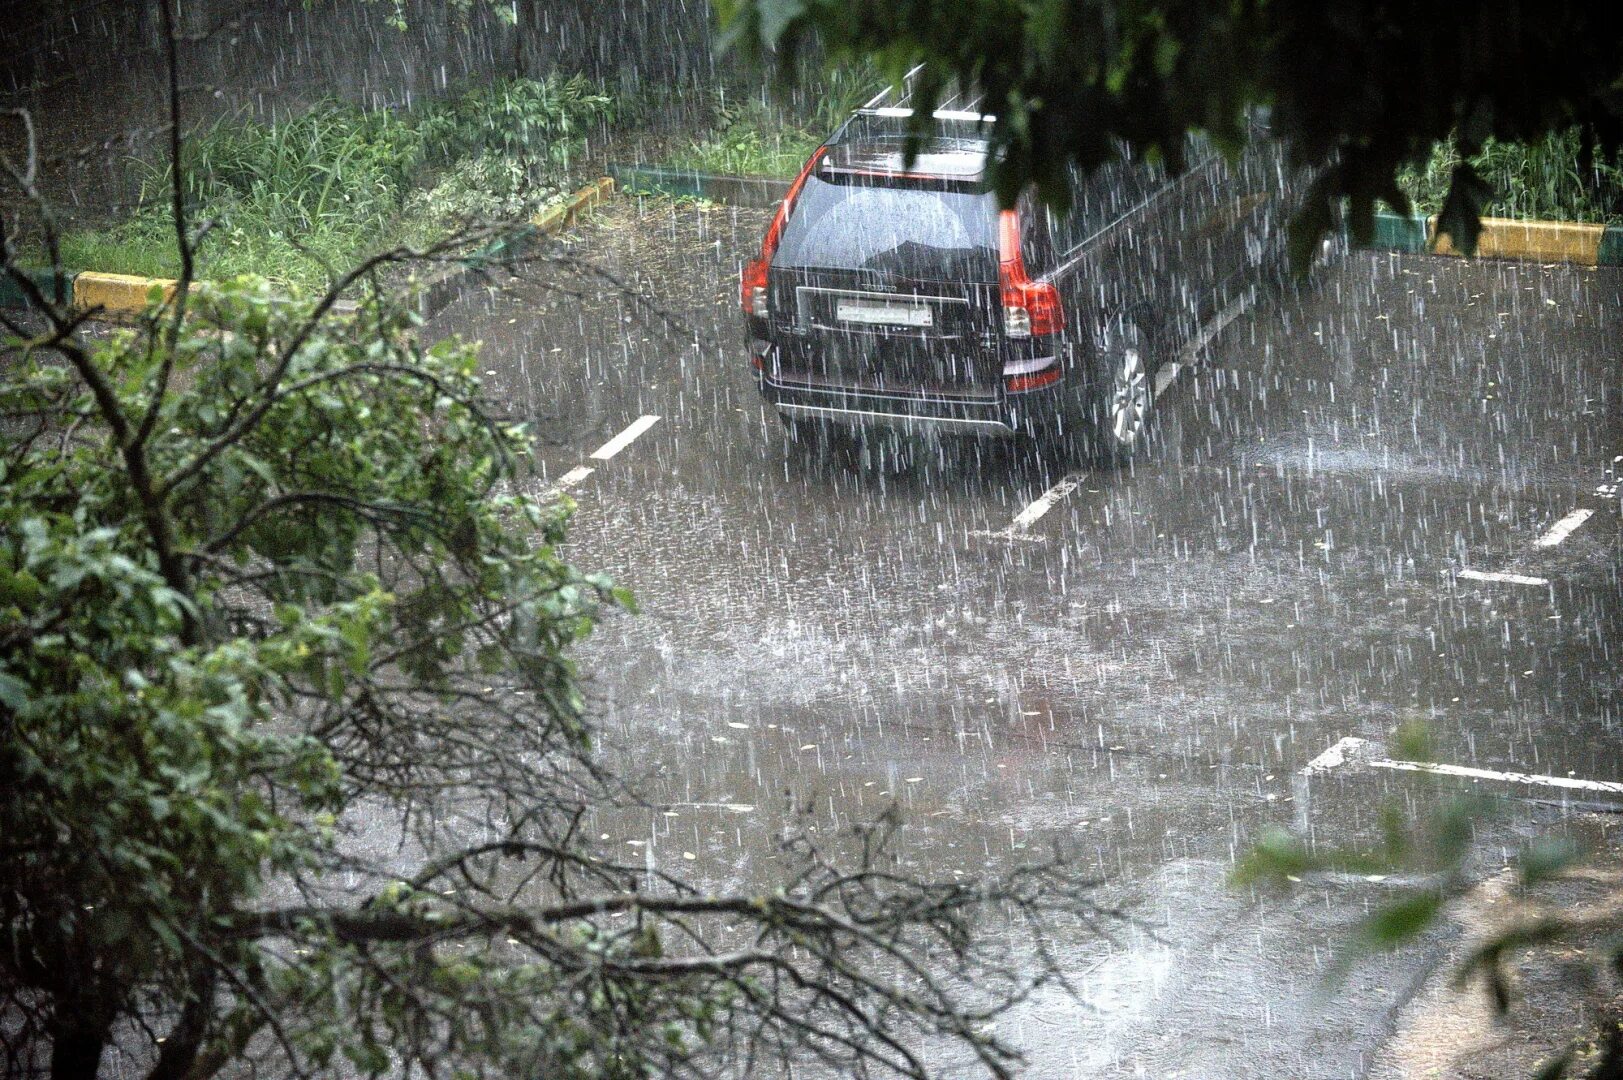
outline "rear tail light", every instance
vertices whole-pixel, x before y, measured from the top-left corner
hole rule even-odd
[[[765,318],[769,313],[767,290],[769,267],[777,249],[786,220],[794,202],[808,177],[826,152],[826,147],[820,147],[809,158],[778,207],[763,240],[759,256],[745,264],[741,277],[741,305],[745,313]]]
[[[765,254],[746,263],[742,273],[741,288],[741,304],[745,313],[764,317],[768,314],[767,281],[770,256]]]
[[[1005,390],[1010,393],[1021,393],[1053,385],[1060,381],[1062,373],[1057,365],[1044,370],[1005,377]]]
[[[1057,288],[1052,283],[1032,281],[1028,276],[1021,253],[1019,216],[1016,210],[1003,210],[999,216],[1000,282],[1006,334],[1012,338],[1026,338],[1053,335],[1063,331],[1065,324],[1064,311]]]

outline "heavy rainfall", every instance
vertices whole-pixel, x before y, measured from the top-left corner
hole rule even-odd
[[[914,82],[850,57],[797,56],[789,86],[728,50],[706,3],[562,4],[49,0],[0,15],[7,272],[0,614],[4,872],[96,914],[54,852],[86,841],[67,824],[36,844],[27,830],[110,791],[44,781],[44,732],[53,623],[17,584],[75,510],[33,473],[50,443],[78,468],[119,469],[130,432],[71,457],[96,415],[40,406],[77,361],[49,342],[152,342],[123,355],[132,430],[151,400],[227,391],[200,366],[154,375],[175,307],[174,208],[201,224],[193,282],[261,273],[265,296],[322,297],[331,277],[386,247],[430,251],[350,282],[359,335],[372,299],[421,286],[393,341],[478,343],[467,365],[491,427],[533,439],[510,474],[456,473],[519,539],[504,558],[545,550],[595,579],[570,579],[556,608],[485,610],[438,662],[480,656],[437,682],[403,655],[377,679],[422,678],[411,707],[450,718],[402,737],[338,725],[316,700],[369,692],[289,666],[285,698],[252,680],[252,730],[330,732],[348,801],[275,812],[325,838],[285,863],[269,839],[226,909],[190,925],[84,930],[117,958],[174,950],[122,990],[87,1063],[64,1052],[93,1002],[50,957],[72,934],[39,931],[40,892],[5,884],[0,1030],[9,1075],[673,1075],[1372,1078],[1527,1076],[1575,1044],[1574,1070],[1602,1060],[1622,1015],[1608,948],[1623,898],[1614,831],[1623,807],[1623,238],[1623,164],[1593,167],[1594,205],[1483,203],[1485,218],[1581,221],[1588,249],[1433,251],[1425,234],[1458,153],[1405,172],[1421,240],[1355,239],[1341,220],[1292,267],[1288,221],[1329,164],[1287,158],[1255,108],[1240,152],[1200,140],[1146,159],[1124,144],[1053,206],[1025,187],[1011,215],[987,188],[989,125],[974,87],[945,87],[936,130],[908,128]],[[340,599],[313,586],[260,595],[246,572],[282,557],[249,523],[175,509],[176,544],[218,540],[220,618],[175,615],[174,641],[253,636]],[[299,557],[409,591],[462,553],[396,537],[389,507]],[[817,933],[747,908],[675,915],[634,899],[787,896],[889,919],[894,952],[852,930],[831,962]],[[1521,915],[1551,909],[1591,920],[1547,949],[1514,942],[1509,1012],[1459,966]],[[645,976],[640,960],[731,956],[759,947],[786,965],[689,985],[662,967],[649,980],[694,1010],[580,986]],[[544,619],[596,621],[589,637],[559,630],[556,668],[513,675],[479,646]],[[436,441],[461,399],[444,390],[388,444],[479,461],[477,424]],[[154,459],[187,475],[180,425],[196,422],[204,446],[255,410],[225,402],[219,416],[181,410],[152,426]],[[1044,887],[924,915],[922,940],[903,908],[1040,866]],[[443,937],[355,939],[380,896]],[[581,898],[580,926],[530,936],[503,912]],[[211,309],[203,286],[194,362],[256,333]],[[879,900],[849,883],[803,894],[878,842]],[[191,178],[172,204],[167,184],[172,73]],[[876,191],[887,199],[818,241],[794,213],[841,213]],[[297,905],[301,920],[262,920],[263,956],[239,960],[245,913]],[[159,281],[121,315],[98,270]],[[517,495],[570,511],[566,527],[502,517]],[[302,499],[298,449],[264,492],[285,506]],[[347,494],[287,514],[291,531],[355,509]],[[528,949],[540,981],[472,985]],[[267,299],[261,377],[293,331]],[[74,279],[53,299],[43,206]],[[133,498],[82,512],[140,535]],[[1582,174],[1554,135],[1529,167]],[[798,963],[851,1000],[849,1010],[784,974]],[[522,1023],[489,1002],[531,992]],[[350,399],[327,422],[372,424]],[[165,1072],[195,1024],[193,1062]],[[449,873],[446,852],[484,845]]]

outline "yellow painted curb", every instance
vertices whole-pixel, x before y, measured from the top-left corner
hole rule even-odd
[[[157,279],[139,276],[89,271],[82,271],[75,276],[73,284],[73,301],[76,308],[86,310],[99,307],[111,315],[139,315],[149,307],[153,289],[157,288],[163,302],[173,298],[178,282],[173,279]],[[200,284],[194,282],[190,289],[195,292]]]
[[[1528,222],[1509,219],[1484,218],[1476,252],[1479,257],[1574,263],[1595,266],[1606,225],[1538,221]],[[1436,230],[1437,218],[1433,216],[1427,220],[1427,234],[1435,254],[1460,255],[1447,236],[1439,238]]]
[[[581,212],[601,204],[613,195],[616,182],[610,177],[604,177],[579,189],[566,201],[537,214],[530,221],[542,233],[556,232],[574,221]]]
[[[89,271],[77,273],[73,282],[74,306],[83,311],[98,308],[109,318],[132,317],[144,313],[151,303],[154,288],[164,303],[173,298],[178,282],[173,279],[158,279],[138,276]],[[556,232],[574,222],[582,212],[606,201],[614,195],[615,181],[609,177],[604,177],[574,192],[569,199],[533,217],[530,223],[543,233]],[[340,301],[338,307],[348,306],[353,311],[353,302]],[[204,284],[195,281],[190,288],[195,292]],[[456,278],[461,271],[452,271],[446,278]]]

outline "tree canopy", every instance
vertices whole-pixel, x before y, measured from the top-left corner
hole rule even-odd
[[[1201,130],[1232,150],[1247,138],[1246,113],[1261,106],[1300,167],[1325,167],[1297,225],[1298,253],[1334,222],[1334,204],[1344,197],[1353,235],[1368,236],[1377,200],[1405,213],[1409,206],[1395,179],[1401,166],[1422,163],[1436,142],[1455,134],[1466,160],[1489,138],[1527,142],[1576,125],[1591,146],[1614,154],[1623,143],[1623,6],[1583,0],[1496,0],[1466,5],[1433,0],[1396,4],[1372,0],[1242,0],[1218,5],[1201,0],[720,0],[722,18],[732,47],[792,72],[792,58],[817,45],[836,58],[875,58],[896,78],[922,63],[916,94],[930,102],[951,82],[980,89],[983,112],[994,115],[995,181],[1006,200],[1030,182],[1061,202],[1066,163],[1099,164],[1124,140],[1141,154],[1179,164],[1187,131]],[[1459,162],[1440,216],[1440,230],[1473,251],[1480,211],[1490,194],[1467,160]]]
[[[483,404],[474,344],[427,340],[404,268],[476,261],[489,268],[500,227],[470,228],[425,249],[377,252],[315,295],[282,294],[253,276],[192,288],[193,252],[208,223],[188,219],[171,9],[160,4],[169,50],[171,208],[181,279],[131,326],[109,330],[67,296],[48,202],[37,188],[37,154],[0,162],[0,176],[38,216],[54,268],[42,275],[20,267],[14,219],[0,220],[0,270],[32,303],[28,313],[0,311],[0,1060],[6,1073],[79,1080],[110,1071],[157,1080],[202,1080],[233,1068],[305,1076],[338,1071],[442,1077],[705,1077],[767,1062],[820,1063],[836,1075],[930,1075],[924,1045],[952,1042],[992,1075],[1010,1076],[1020,1054],[986,1023],[1061,972],[1045,935],[1107,917],[1059,857],[980,880],[932,881],[911,874],[896,855],[897,814],[838,836],[786,835],[781,879],[757,892],[713,893],[651,865],[622,865],[585,835],[590,815],[616,806],[649,812],[598,759],[572,650],[606,607],[630,606],[630,596],[561,557],[571,502],[549,495],[533,471],[530,435]],[[380,822],[398,844],[388,860],[366,847],[365,826]],[[542,252],[507,270],[556,273],[568,260]],[[1017,919],[1025,934],[982,935],[987,918]]]

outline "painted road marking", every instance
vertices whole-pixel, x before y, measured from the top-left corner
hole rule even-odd
[[[1176,378],[1181,371],[1184,365],[1175,360],[1162,365],[1156,375],[1154,386],[1154,394],[1158,398]]]
[[[1028,529],[1080,485],[1088,476],[1084,473],[1074,473],[1066,476],[1024,508],[1006,528],[997,531],[981,530],[971,531],[970,536],[1001,541],[1046,542],[1044,537],[1028,535]]]
[[[549,490],[550,494],[559,494],[579,484],[594,473],[595,469],[585,466],[578,466],[559,478]]]
[[[643,415],[629,425],[622,431],[590,455],[592,459],[606,461],[611,459],[661,419],[658,415]]]
[[[1457,571],[1456,578],[1488,582],[1515,584],[1537,586],[1545,586],[1550,583],[1546,578],[1503,572],[1486,572],[1468,569]]]
[[[1502,781],[1510,783],[1623,794],[1623,783],[1489,770],[1437,763],[1379,759],[1366,762],[1370,767]]]
[[[1623,794],[1623,783],[1507,771],[1501,771],[1438,763],[1359,757],[1358,764],[1372,768],[1464,777],[1524,785]],[[1369,745],[1369,740],[1355,737],[1345,737],[1307,764],[1299,773],[1304,776],[1320,774],[1344,765],[1362,748]]]
[[[1009,528],[1009,532],[1025,532],[1081,484],[1084,478],[1084,474],[1073,474],[1064,478],[1023,509],[1014,519]]]
[[[1304,775],[1312,775],[1328,771],[1345,764],[1348,754],[1365,745],[1367,740],[1355,737],[1345,737],[1309,762],[1300,772]]]
[[[1155,395],[1160,396],[1182,371],[1194,367],[1200,353],[1230,324],[1252,307],[1257,298],[1257,290],[1250,289],[1232,302],[1211,321],[1203,326],[1199,334],[1174,359],[1163,364],[1157,371],[1154,384]]]
[[[1550,529],[1536,540],[1533,546],[1537,548],[1547,548],[1559,545],[1594,514],[1594,510],[1589,508],[1580,508],[1574,510],[1554,524]]]

